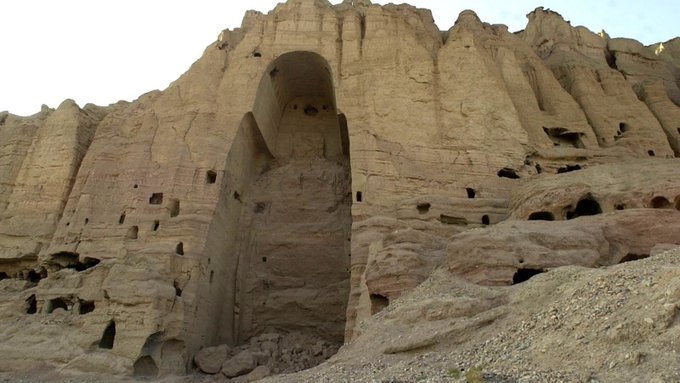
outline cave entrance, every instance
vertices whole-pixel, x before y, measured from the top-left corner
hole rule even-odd
[[[300,332],[338,343],[343,342],[346,307],[349,295],[349,264],[352,198],[348,132],[346,118],[337,111],[331,69],[324,58],[312,52],[292,52],[280,56],[269,65],[260,82],[252,112],[246,118],[254,150],[244,152],[234,164],[253,168],[239,170],[240,176],[233,186],[239,193],[240,216],[238,220],[238,235],[234,242],[238,253],[234,295],[233,328],[233,343],[242,343],[260,334]]]

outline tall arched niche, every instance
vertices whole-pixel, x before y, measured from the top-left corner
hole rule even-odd
[[[262,333],[286,333],[298,331],[334,342],[342,342],[349,291],[349,261],[351,226],[351,178],[346,117],[337,113],[332,75],[326,60],[317,54],[309,52],[292,52],[281,55],[268,66],[261,78],[252,111],[245,115],[237,131],[227,157],[220,199],[210,227],[202,264],[207,268],[201,275],[194,322],[199,347],[222,343],[238,344]]]

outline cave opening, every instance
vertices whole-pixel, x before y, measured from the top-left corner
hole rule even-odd
[[[138,239],[138,235],[139,227],[135,225],[130,227],[129,227],[127,232],[126,235],[126,239]]]
[[[62,309],[65,311],[69,311],[69,306],[63,298],[59,297],[56,298],[48,300],[46,307],[47,312],[48,314],[53,312],[57,309]]]
[[[80,315],[84,315],[93,312],[95,309],[95,302],[92,300],[79,300],[79,307],[78,312]]]
[[[600,205],[592,196],[589,195],[579,200],[575,209],[567,211],[566,215],[566,219],[570,220],[582,216],[589,216],[601,214],[602,212]]]
[[[170,216],[171,217],[175,217],[179,215],[180,211],[180,200],[178,199],[171,199],[169,206]]]
[[[163,193],[159,192],[160,193],[152,193],[151,197],[149,199],[149,204],[159,205],[162,204],[163,200]]]
[[[567,129],[560,127],[543,127],[543,130],[553,143],[554,146],[564,146],[578,148],[585,148],[581,139],[582,133],[572,132]]]
[[[383,295],[379,294],[370,294],[369,297],[371,305],[371,315],[374,315],[380,312],[389,306],[389,299]]]
[[[26,306],[26,313],[29,314],[36,314],[37,312],[37,300],[35,294],[32,294],[27,298],[25,302]]]
[[[561,167],[557,169],[557,174],[561,174],[579,170],[580,170],[583,168],[579,165],[566,165],[563,167]]]
[[[651,256],[648,254],[639,254],[629,253],[620,260],[619,263],[623,263],[635,261],[648,258]]]
[[[474,199],[476,195],[476,190],[474,188],[468,187],[466,188],[467,196],[470,199]]]
[[[99,343],[98,347],[102,349],[112,349],[115,341],[116,331],[115,321],[111,320],[107,326],[104,331],[101,339]]]
[[[529,215],[528,220],[537,220],[550,221],[554,221],[555,219],[554,214],[550,212],[544,211],[537,211],[539,212],[534,212]]]
[[[428,213],[431,206],[431,204],[429,203],[420,203],[416,205],[417,209],[420,214],[424,214]]]
[[[525,282],[536,275],[546,272],[542,269],[526,268],[520,268],[514,273],[512,283],[513,285]]]
[[[143,378],[153,378],[157,377],[159,373],[159,369],[152,357],[148,355],[144,355],[136,360],[133,366],[133,376]]]
[[[515,179],[519,179],[520,178],[515,169],[505,167],[498,171],[497,176],[503,178]]]
[[[671,205],[670,201],[666,198],[662,196],[657,196],[652,199],[650,203],[652,208],[657,209],[665,209],[671,207]]]

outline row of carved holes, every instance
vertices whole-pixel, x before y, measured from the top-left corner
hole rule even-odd
[[[175,217],[179,215],[180,211],[180,203],[179,199],[172,199],[170,205],[170,218]],[[139,226],[135,225],[129,228],[126,235],[126,239],[138,239]],[[163,200],[163,193],[153,193],[149,200],[149,204],[162,204]],[[214,183],[216,178],[216,173],[213,171],[208,171],[207,178],[207,183]],[[182,242],[177,244],[175,252],[179,255],[184,255]],[[154,220],[152,227],[152,231],[157,231],[160,226],[160,220]],[[123,224],[126,218],[126,214],[124,211],[119,218],[119,224]]]
[[[54,298],[46,301],[46,312],[49,314],[53,312],[57,309],[62,309],[65,311],[70,311],[73,307],[72,303],[67,303],[70,299],[58,298]],[[93,312],[95,309],[95,302],[91,301],[78,299],[78,314],[83,315]],[[26,314],[33,314],[37,313],[37,300],[35,294],[33,294],[26,299]]]
[[[591,197],[587,197],[579,201],[575,210],[567,212],[567,219],[571,219],[580,216],[594,215],[602,213],[599,203]],[[667,209],[672,207],[671,203],[665,196],[655,196],[650,202],[650,206],[655,209]],[[554,221],[554,217],[553,213],[545,211],[540,211],[538,212],[534,212],[529,215],[529,220],[537,220]],[[680,211],[680,195],[675,198],[675,209]],[[614,206],[616,210],[625,210],[625,204],[618,204]]]

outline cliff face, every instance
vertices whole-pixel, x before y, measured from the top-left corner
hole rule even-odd
[[[484,285],[511,284],[519,270],[541,270],[571,264],[593,267],[614,264],[633,256],[646,257],[657,244],[679,242],[680,179],[676,175],[680,151],[680,63],[673,40],[659,53],[632,40],[606,38],[566,22],[557,14],[540,8],[529,14],[526,30],[513,34],[503,26],[482,23],[472,11],[463,12],[449,32],[439,32],[429,11],[405,5],[378,6],[366,1],[347,1],[333,6],[323,0],[291,0],[267,14],[247,13],[239,30],[225,30],[194,65],[165,91],[147,93],[131,104],[80,108],[71,101],[28,118],[0,115],[0,321],[0,368],[18,369],[34,360],[86,371],[176,373],[184,371],[199,348],[222,343],[239,344],[267,332],[305,331],[331,342],[350,341],[360,335],[358,324],[425,280],[436,267],[447,265],[450,273]],[[539,225],[526,219],[555,220]]]

